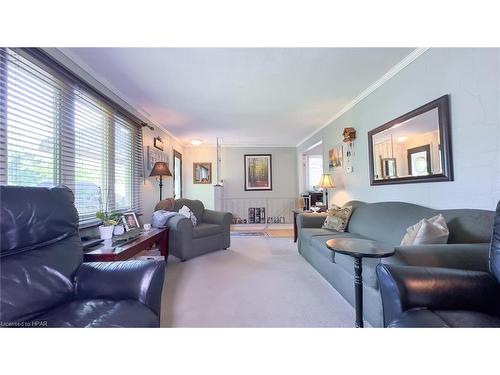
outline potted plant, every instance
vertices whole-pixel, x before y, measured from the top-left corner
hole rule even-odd
[[[100,211],[96,212],[96,217],[103,223],[99,227],[100,234],[100,238],[106,240],[112,238],[115,226],[118,224],[122,216],[123,216],[121,212],[117,211],[108,211],[108,204],[109,196],[106,200],[106,206],[104,210],[102,208],[102,202],[101,195],[99,192],[99,201]]]
[[[122,215],[122,212],[112,212],[98,211],[95,216],[102,221],[102,225],[99,227],[100,235],[101,239],[110,239],[112,238],[115,225],[117,225]]]

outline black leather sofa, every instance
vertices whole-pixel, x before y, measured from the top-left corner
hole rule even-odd
[[[0,325],[4,327],[159,327],[161,296],[166,264],[162,261],[137,261],[82,263],[83,253],[78,230],[79,219],[74,203],[73,193],[67,187],[44,188],[32,187],[0,186],[1,211],[0,232],[1,237],[0,260]]]
[[[500,327],[500,201],[497,206],[490,249],[489,262],[490,273],[474,271],[440,268],[399,266],[384,264],[377,265],[377,274],[380,286],[384,316],[384,325],[390,327]]]

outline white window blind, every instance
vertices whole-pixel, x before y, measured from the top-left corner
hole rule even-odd
[[[84,89],[81,85],[42,63],[37,63],[29,55],[0,47],[0,183],[9,185],[42,186],[66,185],[73,190],[81,222],[95,221],[95,212],[102,208],[141,211],[140,185],[142,180],[142,129],[111,105]]]

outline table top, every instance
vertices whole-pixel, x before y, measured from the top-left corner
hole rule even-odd
[[[394,254],[395,250],[394,247],[383,243],[371,240],[348,238],[329,239],[326,243],[326,246],[331,250],[339,253],[359,258],[363,257],[374,258],[379,258],[388,257]]]
[[[112,240],[105,240],[99,244],[94,247],[90,248],[85,251],[85,255],[95,256],[100,255],[109,254],[113,254],[117,256],[128,251],[130,249],[164,232],[166,228],[159,229],[153,228],[147,231],[143,231],[137,238],[130,242],[126,243],[122,245],[118,244],[114,246],[112,244]]]

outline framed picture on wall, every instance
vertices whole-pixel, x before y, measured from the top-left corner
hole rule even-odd
[[[211,184],[212,178],[212,163],[210,162],[197,162],[193,163],[193,183],[196,184]]]
[[[151,171],[153,167],[156,162],[166,162],[170,167],[169,158],[169,154],[165,152],[161,151],[149,146],[147,146],[147,160],[146,160],[148,175],[150,170]]]
[[[244,157],[245,191],[268,191],[272,190],[272,154],[245,154]]]
[[[329,167],[332,168],[342,167],[343,155],[343,146],[341,142],[340,144],[336,146],[329,150]]]

